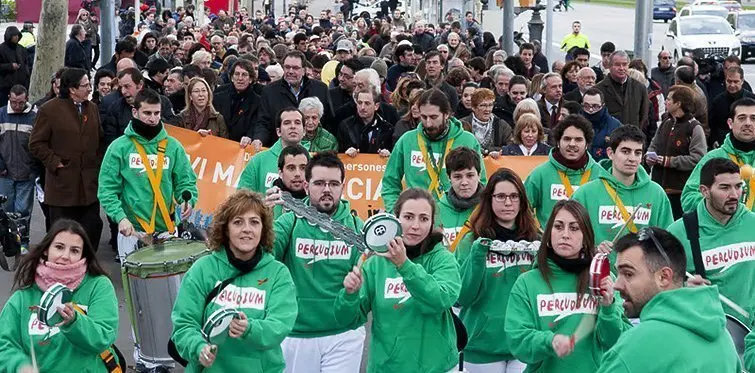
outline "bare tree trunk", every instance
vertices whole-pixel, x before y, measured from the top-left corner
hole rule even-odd
[[[50,78],[59,68],[64,66],[64,61],[65,45],[67,37],[68,0],[43,0],[41,13],[37,36],[36,51],[30,85],[30,97],[32,102],[44,96],[50,90]]]

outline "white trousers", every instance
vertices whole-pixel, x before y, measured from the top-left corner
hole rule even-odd
[[[464,371],[470,373],[520,373],[524,371],[527,365],[517,360],[511,360],[509,361],[504,361],[482,364],[477,364],[465,362],[464,365]]]
[[[364,326],[331,336],[312,338],[305,338],[289,337],[285,338],[281,345],[286,365],[284,373],[334,373],[359,372],[361,363],[366,332]]]

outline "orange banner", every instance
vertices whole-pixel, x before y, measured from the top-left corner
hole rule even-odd
[[[236,190],[240,176],[246,164],[254,154],[253,147],[241,148],[237,142],[213,136],[202,137],[196,132],[177,127],[166,125],[168,133],[182,143],[189,157],[190,163],[198,178],[197,183],[199,194],[194,223],[204,227],[209,225],[215,208],[229,195]],[[346,173],[343,195],[344,199],[349,200],[352,208],[361,218],[365,219],[384,208],[381,196],[382,186],[382,178],[388,159],[372,154],[361,154],[354,158],[339,153],[339,158],[344,162]],[[513,170],[524,180],[533,168],[547,160],[545,156],[520,157],[514,156],[507,156],[496,159],[485,158],[485,167],[489,176],[499,168],[507,167]]]

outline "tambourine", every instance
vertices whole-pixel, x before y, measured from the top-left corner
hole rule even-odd
[[[362,229],[362,232],[365,245],[372,251],[379,253],[383,253],[388,251],[388,244],[396,237],[402,235],[402,230],[400,222],[394,215],[387,213],[379,213],[367,219]]]
[[[228,330],[233,319],[238,318],[240,311],[234,308],[221,308],[212,313],[202,327],[202,334],[209,343],[213,345],[218,345],[223,343],[229,336]]]
[[[518,242],[511,240],[505,241],[486,239],[481,239],[480,244],[487,247],[489,251],[504,255],[509,255],[517,253],[520,254],[529,254],[536,255],[540,247],[541,243],[540,241],[530,241],[522,240]]]
[[[610,275],[610,264],[608,254],[604,253],[597,253],[593,258],[590,266],[589,287],[590,294],[595,297],[598,298],[602,297],[601,284],[602,280]]]
[[[72,297],[72,291],[62,284],[56,283],[49,288],[41,297],[40,304],[37,310],[37,316],[38,320],[49,327],[53,327],[64,320],[62,316],[57,312],[58,308],[71,301]]]

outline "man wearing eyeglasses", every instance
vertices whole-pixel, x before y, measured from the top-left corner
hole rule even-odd
[[[598,373],[658,372],[740,372],[742,368],[731,338],[724,327],[726,321],[715,287],[684,287],[688,259],[679,240],[668,232],[655,227],[642,229],[638,234],[630,234],[621,238],[616,245],[617,257],[616,266],[618,274],[614,287],[624,300],[623,306],[627,317],[640,319],[640,323],[632,329],[622,334],[614,346],[603,355]]]
[[[672,224],[667,230],[673,234],[683,243],[687,254],[687,266],[697,275],[688,281],[688,286],[711,284],[718,286],[720,292],[746,310],[752,310],[755,305],[755,289],[752,285],[755,274],[755,263],[753,259],[752,248],[755,244],[755,235],[752,230],[755,225],[755,213],[750,212],[741,202],[744,187],[739,168],[735,162],[726,158],[712,158],[703,164],[699,174],[700,190],[703,198],[694,209]],[[748,318],[724,305],[724,311],[750,325]]]
[[[598,249],[603,252],[610,252],[611,263],[615,263],[615,252],[611,251],[612,243],[616,237],[630,232],[634,233],[645,226],[666,227],[673,222],[671,206],[664,189],[653,181],[641,165],[645,140],[645,134],[636,126],[627,125],[619,127],[610,134],[607,151],[608,158],[598,163],[606,172],[602,173],[599,178],[588,183],[575,192],[573,198],[585,207],[590,216],[596,243],[600,243]]]
[[[673,65],[671,58],[671,53],[667,50],[661,50],[658,55],[658,66],[651,69],[651,79],[659,84],[664,95],[667,95],[669,89],[674,83],[674,72],[675,68]]]
[[[292,332],[282,344],[287,373],[358,372],[361,362],[365,333],[364,327],[356,322],[337,319],[333,312],[334,301],[343,285],[343,279],[358,263],[360,252],[328,232],[324,232],[315,222],[309,222],[289,211],[275,220],[275,239],[272,253],[288,267],[297,290],[299,313]],[[345,176],[345,166],[334,152],[323,152],[312,157],[305,169],[305,188],[308,196],[307,203],[339,224],[360,233],[364,223],[352,214],[349,202],[342,199]],[[280,195],[270,194],[267,198],[268,203],[281,204]]]
[[[585,92],[596,85],[596,75],[593,69],[588,67],[582,67],[579,71],[577,77],[577,81],[578,89],[570,91],[563,96],[564,101],[571,101],[579,103],[582,103]]]
[[[593,158],[597,161],[607,158],[607,146],[610,140],[610,134],[622,124],[614,117],[610,115],[604,104],[602,92],[596,88],[590,88],[585,93],[582,102],[582,109],[580,113],[584,117],[591,122],[595,135],[590,148],[590,152]],[[594,74],[590,68],[585,69]]]

